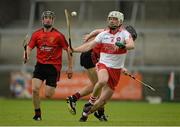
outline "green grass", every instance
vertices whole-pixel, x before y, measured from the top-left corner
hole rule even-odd
[[[33,112],[33,108],[31,100],[0,99],[0,126],[6,126],[6,125],[10,126],[14,125],[15,126],[33,125],[38,126],[91,126],[126,126],[130,125],[137,126],[147,126],[145,125],[154,126],[154,125],[161,126],[168,126],[172,125],[176,126],[180,125],[180,103],[171,103],[153,104],[149,104],[145,102],[129,102],[113,101],[109,102],[106,106],[106,114],[108,114],[108,122],[99,122],[92,114],[89,118],[88,121],[83,123],[78,121],[81,115],[82,107],[85,101],[79,101],[77,105],[77,113],[74,117],[68,112],[65,101],[53,100],[42,100],[41,104],[42,106],[42,113],[43,121],[36,121],[32,120]]]

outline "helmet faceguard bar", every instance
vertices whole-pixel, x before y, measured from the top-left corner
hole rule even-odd
[[[123,22],[124,20],[124,14],[118,11],[111,11],[108,16],[108,18],[113,17],[118,19],[118,21]]]
[[[42,14],[41,18],[44,19],[46,17],[50,17],[54,19],[55,17],[55,13],[51,11],[44,11]]]

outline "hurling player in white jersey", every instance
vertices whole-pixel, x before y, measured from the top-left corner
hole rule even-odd
[[[120,78],[121,71],[124,66],[126,55],[128,50],[134,49],[134,42],[130,33],[126,30],[122,24],[123,24],[124,17],[123,13],[122,13],[118,11],[111,11],[108,15],[107,21],[109,29],[104,31],[97,35],[95,39],[88,43],[86,43],[76,48],[72,49],[73,52],[83,52],[87,51],[91,49],[98,43],[102,44],[100,51],[100,59],[96,66],[98,78],[98,80],[93,90],[93,92],[89,100],[89,102],[84,105],[82,116],[79,121],[86,121],[88,117],[88,115],[92,113],[105,104],[112,96]]]

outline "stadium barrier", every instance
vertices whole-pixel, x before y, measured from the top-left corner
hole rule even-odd
[[[55,99],[65,99],[66,97],[71,95],[80,90],[85,86],[91,83],[89,79],[88,78],[87,74],[84,72],[74,72],[73,77],[72,79],[68,79],[65,72],[62,72],[61,74],[61,78],[56,89],[55,93],[53,97]],[[142,98],[142,85],[137,82],[129,77],[122,74],[122,75],[119,82],[117,87],[113,95],[112,99],[121,100],[141,100]],[[43,99],[45,97],[44,94],[45,96],[44,91],[45,93],[44,84],[42,89],[41,90],[40,95]],[[140,73],[137,73],[133,75],[137,78],[141,80],[142,80],[142,77]],[[90,97],[88,96],[87,96],[82,99],[87,99]]]
[[[60,81],[59,81],[53,97],[51,98],[56,99],[65,99],[66,97],[71,95],[78,91],[79,91],[85,86],[91,84],[91,83],[85,71],[81,71],[83,72],[74,72],[73,75],[72,79],[68,79],[66,73],[64,72],[61,73]],[[142,85],[137,82],[129,77],[122,74],[120,80],[116,89],[113,95],[112,99],[121,100],[140,100],[143,98],[142,95]],[[17,98],[31,98],[32,96],[31,79],[31,75],[30,73],[14,72],[12,74],[11,72],[11,77],[10,90],[13,96]],[[40,93],[41,98],[45,98],[45,86],[43,83]],[[137,74],[134,74],[136,78],[142,80],[142,77],[140,73],[135,73]],[[87,99],[90,97],[88,96],[84,97],[83,98],[83,99]]]

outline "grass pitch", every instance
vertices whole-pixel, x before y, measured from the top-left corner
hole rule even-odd
[[[82,108],[85,101],[79,101],[77,104],[77,114],[73,116],[68,112],[67,106],[65,101],[61,100],[41,100],[42,110],[42,121],[34,121],[32,118],[34,113],[32,104],[31,100],[8,99],[0,99],[0,126],[127,126],[131,125],[136,126],[155,126],[153,125],[160,126],[180,126],[180,103],[171,103],[153,104],[149,104],[145,102],[133,102],[111,101],[106,105],[105,109],[108,116],[108,122],[101,122],[96,119],[93,115],[89,116],[88,121],[86,122],[80,122],[78,121],[81,115]]]

